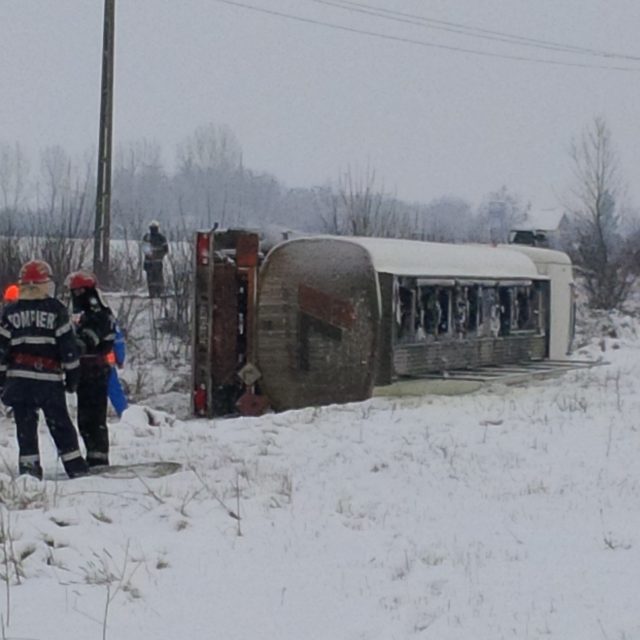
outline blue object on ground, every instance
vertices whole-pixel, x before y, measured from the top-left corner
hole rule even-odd
[[[108,381],[108,397],[114,409],[119,417],[121,417],[123,412],[128,406],[128,401],[125,394],[119,379],[117,371],[115,367],[111,367],[111,369]]]

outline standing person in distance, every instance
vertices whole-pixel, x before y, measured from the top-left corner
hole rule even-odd
[[[146,273],[149,297],[153,298],[158,297],[162,294],[164,289],[163,260],[168,253],[168,243],[166,237],[159,231],[159,223],[154,220],[149,225],[149,231],[143,236],[143,251],[144,255],[143,268]]]
[[[87,474],[87,464],[81,454],[77,433],[68,413],[64,391],[74,392],[77,385],[79,372],[78,349],[67,310],[62,303],[51,296],[53,286],[51,269],[47,262],[32,259],[21,267],[19,279],[19,299],[5,305],[0,322],[0,387],[4,387],[2,399],[5,404],[12,407],[16,424],[19,453],[19,473],[42,479],[43,475],[38,442],[38,411],[42,409],[48,427],[67,475],[71,478]]]
[[[111,368],[109,357],[114,345],[115,333],[115,318],[98,289],[98,283],[94,274],[84,271],[70,273],[65,282],[71,293],[73,319],[80,351],[80,378],[77,391],[78,428],[85,444],[87,462],[90,467],[109,464],[109,437],[107,423],[107,409],[108,381]]]

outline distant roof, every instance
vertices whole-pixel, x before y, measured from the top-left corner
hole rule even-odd
[[[289,242],[329,241],[346,242],[359,245],[369,253],[374,269],[378,272],[404,276],[426,276],[448,278],[477,278],[500,279],[510,278],[539,279],[540,275],[533,261],[523,253],[508,248],[489,245],[451,244],[380,238],[337,236],[317,236]]]
[[[519,229],[546,230],[550,231],[558,229],[561,221],[566,212],[563,208],[547,208],[543,209],[532,210],[528,212],[525,220],[516,227]]]

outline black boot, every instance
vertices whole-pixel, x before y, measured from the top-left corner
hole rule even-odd
[[[88,452],[86,458],[88,466],[92,468],[102,466],[109,466],[109,459],[108,455],[100,452]]]
[[[31,475],[39,480],[43,480],[43,470],[39,462],[31,462],[27,463],[19,463],[19,475]]]
[[[63,463],[66,472],[69,478],[75,478],[84,476],[89,473],[89,469],[86,461],[81,457],[77,457]]]

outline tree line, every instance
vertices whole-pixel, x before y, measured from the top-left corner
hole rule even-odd
[[[173,240],[190,239],[196,229],[214,227],[252,227],[272,235],[291,230],[306,233],[326,233],[406,238],[442,242],[507,242],[510,230],[528,224],[532,207],[505,186],[490,192],[475,209],[464,199],[449,195],[425,203],[405,202],[386,190],[372,167],[359,171],[349,168],[341,172],[333,183],[307,188],[288,188],[275,177],[244,166],[241,144],[229,128],[211,125],[198,128],[178,146],[170,169],[166,166],[160,144],[144,140],[120,147],[115,153],[112,176],[112,237],[132,243],[141,239],[150,219],[158,219]],[[67,272],[86,264],[94,222],[95,188],[95,160],[89,155],[80,160],[72,158],[59,146],[42,150],[37,167],[33,167],[19,143],[0,142],[0,285],[15,277],[16,263],[29,253],[49,260],[58,272]],[[579,269],[591,306],[609,309],[624,303],[638,275],[636,243],[639,236],[637,217],[627,201],[611,131],[602,117],[596,117],[571,143],[568,155],[575,177],[559,205],[566,214],[562,233],[553,239],[554,246],[568,252]],[[130,265],[128,280],[139,265]],[[114,274],[114,280],[125,278],[125,274]],[[71,239],[86,239],[86,243],[71,242]]]

